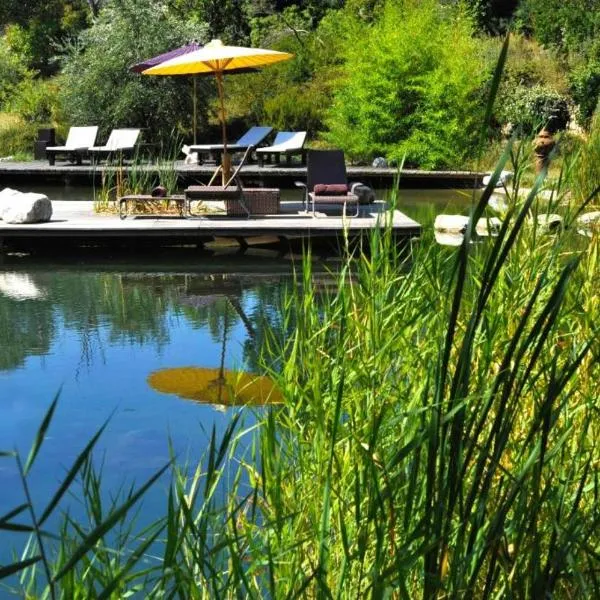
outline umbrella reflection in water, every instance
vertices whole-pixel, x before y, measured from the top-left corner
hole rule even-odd
[[[225,310],[224,317],[224,326],[219,368],[206,368],[195,366],[188,366],[156,370],[148,376],[147,381],[154,390],[198,402],[223,406],[258,405],[281,403],[283,399],[281,391],[270,377],[239,371],[228,370],[224,368],[227,336],[229,332],[229,321]],[[231,299],[227,296],[217,294],[204,296],[184,303],[200,308],[213,303],[222,298]],[[239,315],[240,306],[234,306]]]

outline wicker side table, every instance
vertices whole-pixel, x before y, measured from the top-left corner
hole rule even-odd
[[[223,188],[218,186],[190,186],[185,191],[187,209],[186,214],[191,215],[190,204],[191,200],[214,201],[223,201],[227,216],[239,216],[246,217],[270,214],[278,214],[280,206],[280,190],[276,188],[246,188],[240,189],[236,187]]]
[[[242,192],[243,199],[243,203],[248,210],[250,216],[259,216],[271,214],[278,214],[280,209],[280,189],[276,188],[244,188]],[[228,216],[246,216],[246,212],[241,203],[237,200],[225,199],[226,212]]]

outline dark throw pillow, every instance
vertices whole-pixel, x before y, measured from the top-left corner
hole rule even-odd
[[[348,192],[348,186],[345,184],[315,184],[313,191],[316,196],[322,195],[346,195]]]

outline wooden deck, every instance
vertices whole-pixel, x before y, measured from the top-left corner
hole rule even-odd
[[[47,160],[26,162],[0,161],[0,188],[4,187],[2,181],[18,182],[19,180],[35,178],[42,180],[74,181],[90,184],[94,181],[100,181],[103,173],[115,169],[113,166],[84,164],[80,166],[66,162],[60,162],[54,166],[50,166]],[[398,182],[400,187],[445,188],[470,188],[480,185],[485,173],[466,171],[429,171],[405,169],[400,172]],[[293,188],[295,181],[306,181],[306,167],[300,166],[289,167],[274,165],[259,166],[255,164],[243,166],[240,173],[246,186]],[[391,189],[398,177],[398,170],[393,168],[377,168],[366,166],[350,166],[347,169],[349,181],[360,181],[379,189]],[[182,161],[176,161],[175,167],[182,183],[190,183],[196,181],[206,182],[214,172],[215,165],[187,165]],[[137,165],[135,169],[156,170],[156,165]],[[131,167],[125,166],[125,170]]]
[[[6,249],[28,250],[35,247],[45,246],[50,248],[62,245],[90,246],[97,245],[192,245],[203,247],[206,243],[227,237],[236,240],[242,245],[262,242],[266,245],[302,240],[335,242],[345,235],[351,238],[357,238],[380,226],[386,218],[392,218],[392,229],[396,238],[405,239],[418,236],[421,230],[421,225],[397,210],[390,213],[382,201],[361,208],[360,216],[355,218],[327,215],[320,213],[315,217],[301,213],[301,204],[297,202],[282,202],[281,214],[263,217],[243,218],[211,215],[207,217],[191,219],[166,216],[162,217],[138,215],[122,220],[115,214],[105,215],[93,213],[93,202],[53,201],[54,214],[51,222],[39,224],[12,225],[0,221],[0,245]]]

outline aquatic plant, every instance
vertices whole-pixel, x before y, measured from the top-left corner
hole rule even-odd
[[[95,212],[118,212],[117,199],[125,195],[137,195],[150,194],[155,187],[159,185],[163,186],[166,190],[167,195],[177,192],[178,174],[175,167],[175,159],[177,155],[179,138],[174,138],[174,142],[166,150],[162,149],[153,162],[148,162],[148,158],[137,151],[131,161],[126,165],[121,162],[112,166],[106,165],[102,171],[101,186],[95,195],[94,206]],[[164,200],[157,198],[156,203],[151,204],[147,202],[140,203],[136,210],[155,213],[178,214],[174,207],[166,206]]]
[[[130,489],[104,510],[101,477],[90,465],[91,442],[59,488],[66,491],[80,479],[90,524],[65,519],[58,540],[44,529],[50,509],[60,504],[61,495],[40,510],[31,508],[29,499],[0,520],[0,532],[19,530],[34,535],[20,558],[0,571],[3,576],[21,574],[20,582],[11,581],[11,589],[65,597],[118,597],[136,590],[151,598],[177,594],[186,597],[339,597],[393,594],[406,598],[455,596],[494,597],[594,596],[600,591],[593,573],[598,567],[598,521],[597,379],[600,374],[598,335],[598,238],[578,239],[573,227],[550,237],[528,223],[544,179],[543,173],[525,198],[511,203],[499,236],[484,244],[475,243],[472,224],[461,248],[449,249],[431,244],[428,234],[408,255],[397,248],[389,230],[372,234],[368,254],[349,249],[334,286],[315,291],[309,259],[304,262],[297,285],[284,299],[281,325],[265,337],[262,358],[280,366],[271,372],[283,394],[284,405],[264,410],[252,430],[244,430],[235,416],[222,440],[213,434],[205,457],[196,465],[174,466],[164,514],[146,529],[125,514],[141,496]],[[473,205],[471,224],[480,217],[513,148],[508,147],[479,203]],[[514,191],[520,189],[522,168],[515,164]],[[43,440],[50,419],[48,415],[36,439]],[[21,470],[25,489],[29,460]],[[42,442],[35,442],[32,462]]]

